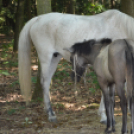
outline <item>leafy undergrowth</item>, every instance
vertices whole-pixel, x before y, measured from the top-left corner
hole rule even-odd
[[[103,134],[106,126],[99,123],[100,119],[97,113],[101,96],[101,94],[97,80],[95,74],[92,69],[93,68],[88,69],[86,76],[86,83],[82,80],[77,84],[76,89],[70,77],[71,67],[69,63],[62,59],[58,65],[57,70],[54,76],[50,91],[51,91],[51,100],[53,109],[56,113],[58,121],[57,123],[50,123],[45,112],[42,98],[37,98],[37,100],[32,100],[29,106],[26,107],[23,97],[21,96],[18,78],[18,68],[17,55],[13,55],[12,51],[12,46],[10,45],[5,48],[0,48],[0,58],[1,56],[0,63],[0,133],[5,134],[3,133],[14,134],[35,134],[39,133],[44,134],[52,134],[50,133],[59,134]],[[32,88],[34,91],[36,81],[37,69],[38,71],[37,62],[37,57],[36,53],[34,49],[32,49],[32,78],[31,76],[32,84]],[[117,134],[119,134],[121,129],[121,114],[119,104],[119,102],[116,103],[115,114],[116,126]],[[130,123],[130,116],[129,121]]]

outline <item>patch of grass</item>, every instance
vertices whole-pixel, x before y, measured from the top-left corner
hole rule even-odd
[[[20,106],[19,109],[20,110],[26,109],[26,107],[22,106]]]
[[[23,122],[22,122],[25,126],[26,127],[30,124],[34,123],[28,120],[30,119],[27,117],[25,117],[25,121]]]
[[[11,74],[6,70],[0,70],[0,75],[4,75],[7,76]]]
[[[43,98],[37,97],[37,99],[30,101],[33,102],[43,102]]]
[[[94,88],[89,88],[90,92],[91,91],[94,95],[96,91]]]
[[[100,89],[99,83],[98,82],[97,77],[94,71],[91,71],[89,74],[88,72],[86,76],[89,77],[87,78],[91,77],[91,80],[88,80],[88,84],[89,83],[95,84],[93,85],[95,86],[88,89],[93,93],[95,93],[97,89]]]
[[[63,104],[62,103],[58,103],[55,105],[57,109],[64,109],[65,108]]]
[[[7,112],[8,115],[11,115],[15,113],[16,111],[16,109],[9,109]]]
[[[32,83],[37,83],[37,77],[32,77],[31,79]]]
[[[13,87],[17,84],[19,84],[19,80],[12,82],[11,87]]]

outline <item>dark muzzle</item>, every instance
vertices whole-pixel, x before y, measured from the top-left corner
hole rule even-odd
[[[78,67],[80,68],[76,68],[76,72],[77,82],[80,82],[82,76],[85,70],[85,68]],[[74,82],[75,80],[75,75],[74,70],[71,74],[71,77]]]

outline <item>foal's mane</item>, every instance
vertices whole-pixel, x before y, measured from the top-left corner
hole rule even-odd
[[[94,39],[93,39],[79,43],[74,44],[72,47],[74,53],[83,54],[87,55],[92,51],[92,47],[97,43],[99,45],[101,45],[101,47],[105,45],[107,45],[111,43],[112,41],[112,40],[108,38],[104,38],[102,39],[98,41],[97,41]]]
[[[81,54],[86,54],[86,55],[90,53],[91,49],[92,48],[90,47],[96,43],[96,40],[94,39],[92,39],[90,40],[78,43],[75,43],[72,47],[74,51],[72,52],[76,53]]]

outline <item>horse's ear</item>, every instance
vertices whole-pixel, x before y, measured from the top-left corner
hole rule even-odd
[[[71,53],[75,52],[73,51],[75,50],[71,47],[72,48],[63,48],[63,50],[69,51]]]

